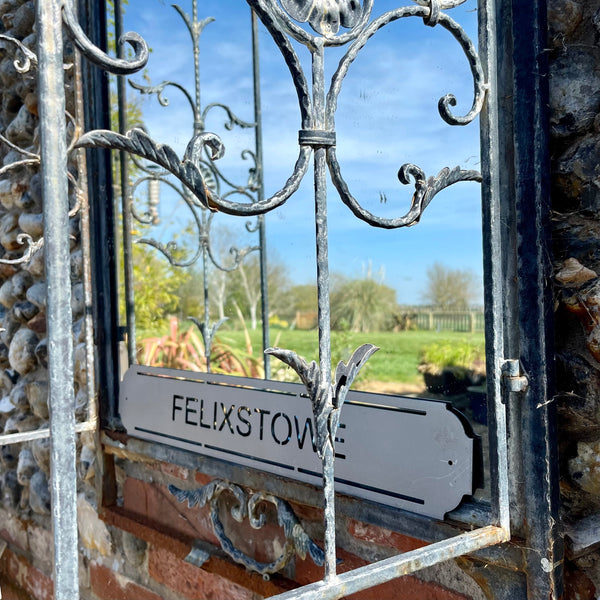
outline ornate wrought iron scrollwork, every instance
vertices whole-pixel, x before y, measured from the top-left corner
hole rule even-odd
[[[108,131],[95,131],[80,138],[80,145],[92,145],[121,150],[135,157],[133,162],[142,175],[132,184],[127,186],[128,208],[133,218],[141,224],[152,226],[159,222],[159,201],[148,196],[148,210],[138,212],[134,200],[136,191],[143,181],[159,189],[164,184],[182,200],[186,209],[191,215],[197,247],[183,255],[175,240],[165,243],[153,238],[148,228],[135,243],[153,246],[175,267],[189,267],[197,263],[202,266],[204,277],[204,317],[202,323],[194,317],[189,317],[198,327],[204,341],[208,370],[210,370],[210,355],[215,332],[226,319],[211,323],[209,313],[208,267],[213,267],[223,272],[235,271],[249,253],[260,250],[260,245],[230,248],[230,260],[224,260],[216,256],[211,235],[214,213],[219,209],[211,203],[211,197],[224,197],[240,196],[253,205],[260,186],[261,169],[256,153],[248,149],[241,152],[242,159],[249,162],[247,182],[240,184],[232,181],[216,162],[223,156],[225,148],[218,135],[205,131],[205,124],[209,114],[217,110],[225,112],[225,130],[239,128],[256,128],[258,124],[239,118],[228,105],[215,101],[202,108],[200,100],[200,69],[199,65],[200,37],[206,26],[215,20],[211,17],[199,20],[196,0],[192,0],[192,17],[177,5],[173,6],[183,20],[190,34],[194,59],[194,93],[190,93],[183,85],[172,81],[164,81],[155,85],[129,81],[131,87],[141,94],[155,96],[161,106],[166,107],[170,104],[164,90],[171,88],[181,93],[189,104],[193,118],[194,134],[181,160],[169,146],[158,144],[142,129],[135,129],[124,135]],[[259,230],[260,223],[246,223],[246,230],[252,234]],[[178,182],[174,183],[170,175],[174,175]]]
[[[213,529],[224,551],[235,561],[242,564],[250,570],[266,576],[279,571],[284,568],[296,553],[303,559],[308,554],[317,565],[322,566],[324,559],[323,552],[306,533],[291,507],[286,501],[264,492],[259,492],[248,495],[245,490],[234,484],[221,480],[214,480],[198,490],[182,490],[169,484],[169,491],[181,502],[186,502],[190,508],[197,505],[201,507],[210,504]],[[270,503],[276,508],[278,525],[283,528],[285,543],[280,555],[273,561],[266,563],[260,562],[237,549],[235,545],[227,535],[219,514],[219,500],[224,493],[233,495],[236,502],[230,509],[232,517],[239,523],[248,518],[251,528],[260,529],[266,524],[266,515],[259,510],[260,503]]]
[[[81,146],[119,147],[145,157],[173,173],[196,196],[202,207],[235,215],[261,215],[283,205],[298,188],[307,171],[310,158],[314,156],[315,186],[318,302],[319,306],[319,364],[313,362],[309,364],[292,351],[275,348],[266,350],[294,369],[302,379],[311,400],[316,428],[318,451],[322,461],[325,502],[325,578],[335,576],[335,526],[334,467],[335,434],[345,396],[356,374],[376,348],[368,344],[357,349],[348,364],[339,363],[332,383],[329,310],[326,171],[328,170],[341,199],[356,216],[374,226],[393,229],[415,225],[438,192],[460,181],[481,181],[481,175],[473,170],[443,168],[436,176],[428,178],[418,166],[406,163],[400,167],[398,175],[401,184],[415,184],[409,210],[401,217],[385,218],[372,214],[351,194],[336,156],[335,114],[343,81],[357,55],[379,30],[400,19],[415,17],[422,19],[425,26],[442,28],[449,32],[459,45],[468,60],[473,80],[473,103],[466,115],[453,115],[456,98],[450,93],[439,99],[438,109],[442,119],[451,125],[465,125],[473,121],[482,110],[487,88],[482,67],[474,45],[460,25],[444,12],[461,4],[466,0],[414,0],[415,4],[391,10],[370,21],[374,0],[247,0],[273,38],[285,61],[294,82],[300,113],[299,153],[291,175],[280,190],[269,198],[255,202],[235,202],[209,188],[204,180],[200,162],[201,150],[209,143],[216,161],[223,153],[224,148],[220,139],[196,132],[181,162],[170,148],[156,144],[142,132],[134,131],[125,136],[107,132],[91,132],[79,140]],[[326,90],[324,62],[326,47],[348,46]],[[290,37],[306,47],[312,58],[312,90],[309,85]],[[300,23],[308,23],[314,34],[303,27]]]

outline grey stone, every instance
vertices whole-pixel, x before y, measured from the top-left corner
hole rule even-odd
[[[30,33],[35,20],[35,11],[32,3],[27,2],[19,7],[14,14],[12,27],[14,35],[20,38],[24,37]]]
[[[553,190],[555,209],[560,210],[583,210],[596,214],[600,208],[600,138],[596,135],[587,135],[570,146],[558,160],[554,171]],[[577,236],[574,231],[571,237],[577,239],[584,236]]]
[[[555,48],[563,49],[566,48],[572,36],[582,22],[583,16],[583,9],[581,5],[574,0],[549,0],[548,7],[549,39]]]
[[[31,114],[24,104],[19,110],[16,117],[6,128],[5,135],[11,142],[20,146],[28,145],[33,142],[34,134],[34,130],[37,124],[34,115]]]
[[[13,404],[9,395],[5,395],[0,400],[0,416],[9,416],[13,414],[17,407]]]
[[[22,213],[18,219],[18,225],[22,231],[29,234],[35,239],[42,237],[43,233],[43,213]]]
[[[31,442],[31,450],[38,467],[48,475],[50,472],[50,443],[49,438],[41,438],[43,439],[38,439]],[[41,427],[45,426],[41,423]]]
[[[11,310],[14,317],[20,323],[24,324],[31,320],[35,316],[39,313],[39,308],[32,303],[26,300],[27,301],[18,302],[13,306]]]
[[[28,400],[32,410],[35,415],[42,419],[46,419],[49,417],[48,404],[48,384],[44,381],[34,381],[24,385]]]
[[[3,324],[4,330],[0,332],[0,338],[5,345],[9,346],[14,336],[20,327],[20,323],[15,319],[11,311],[9,311],[5,316]]]
[[[84,288],[82,283],[78,283],[73,285],[71,291],[71,307],[73,319],[77,319],[81,317],[84,313],[85,308],[84,293]]]
[[[3,283],[0,287],[0,303],[7,308],[11,308],[17,300],[17,298],[14,293],[12,278]]]
[[[47,343],[48,345],[47,339],[43,339],[37,344],[35,351],[35,355],[39,365],[44,368],[48,368],[48,350]]]
[[[144,563],[148,544],[143,540],[124,530],[122,537],[122,544],[126,559],[132,566],[139,567]]]
[[[80,387],[75,397],[75,414],[77,419],[85,419],[87,415],[87,407],[88,403],[87,392],[85,387]]]
[[[586,132],[593,126],[594,120],[600,106],[600,74],[596,67],[600,62],[600,52],[595,48],[580,49],[571,47],[550,66],[550,99],[552,134],[558,137],[563,137]]]
[[[23,196],[23,193],[19,191],[19,187],[14,185],[13,182],[8,179],[3,179],[5,180],[0,181],[0,204],[8,210],[12,209],[15,205],[18,200]]]
[[[94,448],[86,445],[83,445],[81,449],[77,470],[80,480],[85,481],[90,481],[93,479],[95,472],[95,464],[96,456]]]
[[[30,490],[29,503],[32,511],[38,514],[45,515],[50,514],[51,503],[50,498],[50,493],[48,487],[48,480],[44,471],[38,470],[32,476],[30,482]]]
[[[20,445],[5,445],[0,448],[0,461],[5,469],[13,469],[17,466],[19,457],[19,453]]]
[[[41,310],[46,308],[46,286],[43,282],[38,282],[33,284],[27,291],[26,298]]]
[[[37,465],[30,449],[25,448],[20,451],[17,468],[17,481],[23,486],[29,485],[32,475],[37,469]]]
[[[31,275],[26,271],[19,271],[12,279],[13,283],[14,293],[18,299],[25,299],[28,288],[32,285],[33,281]]]
[[[13,510],[17,508],[21,494],[22,487],[19,484],[17,480],[17,475],[15,470],[9,470],[0,476],[0,481],[2,485],[2,499],[4,507],[9,510]]]
[[[18,408],[22,411],[29,407],[29,402],[27,396],[26,389],[26,385],[23,380],[19,380],[13,388],[10,393],[10,399],[13,405]]]
[[[15,333],[9,347],[9,361],[12,368],[23,375],[33,370],[37,365],[37,361],[35,353],[36,347],[39,342],[37,335],[28,328],[24,327]]]
[[[81,280],[83,273],[83,254],[81,248],[71,253],[70,261],[71,259],[71,278],[77,280]]]

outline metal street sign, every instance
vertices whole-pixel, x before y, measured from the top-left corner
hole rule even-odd
[[[131,436],[169,445],[321,486],[321,464],[314,447],[314,427],[310,402],[302,385],[282,382],[217,375],[135,365],[128,370],[121,385],[120,410],[123,423]],[[338,492],[438,518],[457,506],[464,496],[473,493],[474,437],[467,423],[444,402],[350,391],[342,411],[336,446],[335,479]]]

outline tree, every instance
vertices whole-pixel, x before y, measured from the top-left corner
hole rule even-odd
[[[422,296],[424,302],[436,308],[447,310],[467,310],[477,298],[477,280],[473,271],[467,270],[453,269],[436,262],[427,270],[427,281]]]
[[[229,284],[229,290],[228,303],[237,303],[243,313],[249,316],[252,329],[256,329],[258,324],[258,313],[261,301],[260,259],[257,253],[253,253],[245,258],[236,270],[232,272]],[[267,277],[269,313],[276,314],[285,304],[286,293],[289,288],[289,281],[285,265],[276,258],[272,253],[268,258],[267,267]]]
[[[364,332],[386,330],[392,325],[394,315],[397,311],[396,291],[383,283],[383,272],[377,279],[373,277],[370,264],[365,276],[359,279],[347,279],[341,278],[334,284],[331,296],[332,327],[339,329],[348,329],[355,332]]]
[[[140,244],[134,244],[133,249],[133,262],[136,328],[143,330],[150,330],[155,331],[163,326],[166,318],[178,310],[180,301],[178,291],[190,277],[183,269],[175,269],[171,267],[166,259],[157,253],[156,249]],[[124,313],[125,293],[120,293],[120,301],[122,314]]]

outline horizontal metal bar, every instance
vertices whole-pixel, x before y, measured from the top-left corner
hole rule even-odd
[[[33,431],[10,434],[0,435],[0,446],[20,443],[38,439],[42,439],[50,437],[50,428],[46,428]],[[93,419],[82,423],[76,424],[74,432],[79,433],[87,431],[94,431],[97,427],[97,420]]]
[[[413,572],[456,557],[464,555],[485,547],[508,541],[509,535],[505,529],[493,526],[488,526],[435,544],[380,561],[336,576],[328,580],[315,583],[275,596],[276,600],[336,600]]]

